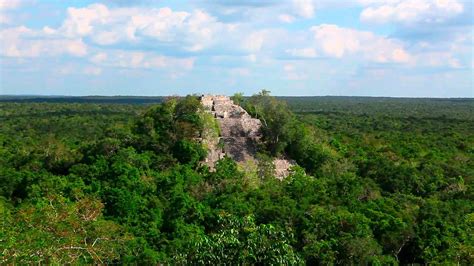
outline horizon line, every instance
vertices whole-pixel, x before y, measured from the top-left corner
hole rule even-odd
[[[198,93],[188,94],[184,95],[180,94],[168,95],[92,95],[60,95],[50,94],[52,95],[44,94],[0,94],[0,98],[5,97],[33,97],[58,98],[69,98],[92,97],[141,97],[145,98],[162,97],[184,97],[190,95],[222,95],[230,97],[233,95],[220,94]],[[269,95],[275,97],[353,97],[376,98],[396,98],[419,99],[473,99],[474,101],[474,96],[450,96],[446,97],[438,96],[384,96],[362,95]],[[243,94],[244,97],[250,97],[256,94],[248,95]]]

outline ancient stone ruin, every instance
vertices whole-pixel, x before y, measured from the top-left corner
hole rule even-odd
[[[216,139],[211,139],[203,140],[208,147],[208,155],[204,163],[212,169],[217,161],[226,155],[230,157],[240,164],[244,164],[250,161],[256,162],[257,146],[261,137],[260,129],[262,124],[260,120],[253,118],[241,107],[235,104],[229,97],[225,96],[206,95],[201,97],[201,102],[207,112],[211,113],[218,123],[220,130],[220,137]],[[295,165],[284,158],[274,159],[275,171],[276,177],[281,178],[288,176],[290,167]]]

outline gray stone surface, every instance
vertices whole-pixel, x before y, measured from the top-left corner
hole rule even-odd
[[[221,134],[220,138],[216,140],[202,140],[208,148],[208,155],[204,163],[213,169],[217,161],[226,155],[232,158],[238,163],[244,163],[250,160],[256,161],[255,156],[257,152],[256,148],[261,136],[260,129],[262,124],[260,120],[253,118],[241,107],[237,105],[227,96],[211,95],[206,95],[201,97],[201,104],[205,107],[206,111],[211,113],[217,120],[220,128]],[[289,173],[288,168],[295,164],[283,158],[279,158],[274,160],[276,170],[275,175],[279,178],[285,178]],[[223,142],[223,149],[218,144],[219,142]]]

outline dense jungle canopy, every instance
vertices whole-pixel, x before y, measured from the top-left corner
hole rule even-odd
[[[206,148],[197,140],[206,125],[200,102],[196,96],[141,99],[116,98],[108,102],[101,98],[63,99],[5,98],[0,101],[0,264],[57,263],[210,264],[387,264],[428,263],[474,265],[474,101],[470,99],[403,99],[348,97],[272,97],[267,90],[250,97],[235,94],[233,100],[263,122],[261,146],[255,171],[244,171],[230,158],[221,159],[213,172],[199,162],[206,156]],[[271,158],[285,155],[297,163],[290,176],[280,181],[273,176]]]

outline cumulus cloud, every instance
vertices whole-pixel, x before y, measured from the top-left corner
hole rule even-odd
[[[192,12],[175,12],[168,8],[151,9],[139,8],[119,8],[111,9],[101,4],[94,4],[83,8],[68,8],[66,18],[60,27],[56,28],[45,27],[39,30],[34,30],[23,26],[0,29],[2,44],[0,55],[8,57],[31,57],[69,55],[79,57],[83,57],[91,53],[88,60],[97,66],[84,68],[81,72],[88,75],[100,75],[103,67],[154,69],[170,69],[176,73],[192,69],[195,59],[190,57],[186,58],[179,58],[161,55],[155,52],[132,51],[113,49],[107,49],[103,46],[128,42],[135,44],[147,45],[146,41],[152,40],[152,45],[160,44],[178,49],[183,49],[189,51],[199,51],[209,46],[222,25],[212,17],[199,9]],[[104,48],[97,47],[97,43]],[[139,50],[144,46],[138,46]]]
[[[380,1],[366,0],[359,0],[360,3],[366,6],[360,15],[361,21],[380,23],[394,22],[398,23],[409,24],[421,22],[426,23],[438,23],[457,15],[463,12],[464,8],[462,3],[456,0],[384,0]]]
[[[472,9],[472,5],[471,1],[453,0],[359,0],[359,4],[363,5],[364,8],[360,15],[360,20],[371,23],[391,23],[395,24],[395,30],[391,36],[403,41],[410,49],[411,55],[410,65],[422,67],[449,68],[463,68],[469,64],[464,58],[472,54]]]
[[[56,36],[57,37],[44,38],[44,32],[40,31],[35,31],[23,26],[10,28],[0,30],[0,34],[2,37],[2,48],[0,52],[2,56],[13,57],[27,57],[52,56],[66,54],[79,57],[87,55],[87,47],[81,39],[76,38],[68,39]]]
[[[96,43],[102,45],[109,45],[121,42],[135,43],[136,42],[150,40],[166,45],[172,45],[193,52],[200,51],[209,47],[214,43],[219,35],[231,33],[235,29],[235,25],[222,23],[215,18],[204,11],[198,9],[191,12],[179,11],[174,11],[168,7],[158,8],[147,8],[141,7],[135,8],[131,7],[117,8],[110,9],[106,6],[102,4],[93,4],[86,7],[80,8],[69,8],[67,17],[60,29],[67,36],[77,36],[81,37],[88,36]]]
[[[331,58],[341,59],[344,58],[351,58],[355,60],[360,60],[379,63],[403,63],[401,64],[413,63],[413,57],[403,42],[398,40],[375,34],[369,31],[363,31],[350,28],[341,27],[333,24],[319,24],[311,27],[300,36],[294,37],[288,44],[290,48],[283,50],[287,57],[298,59]]]
[[[424,42],[420,42],[414,45],[413,48],[416,52],[413,62],[416,62],[416,66],[427,67],[444,68],[459,69],[469,67],[469,57],[466,57],[466,54],[471,54],[472,44],[470,41],[464,38],[456,38],[447,46],[441,46],[438,44]]]
[[[310,29],[313,34],[315,45],[323,54],[331,57],[340,58],[347,55],[359,56],[374,62],[385,63],[391,62],[402,63],[408,62],[410,60],[410,56],[401,43],[397,41],[381,36],[376,35],[372,32],[355,30],[353,29],[340,27],[336,25],[322,24],[323,25],[314,26]]]
[[[103,23],[107,22],[108,18],[109,12],[108,8],[104,5],[100,4],[93,4],[86,8],[73,8],[71,7],[67,9],[68,16],[66,20],[63,24],[62,28],[68,36],[73,37],[77,36],[81,37],[92,33],[93,27],[92,23],[97,23],[101,22]]]
[[[283,67],[282,75],[290,80],[303,80],[309,78],[301,64],[303,59],[309,59],[308,64],[313,64],[315,58],[351,59],[355,62],[395,63],[415,66],[461,68],[472,63],[455,54],[469,45],[465,44],[460,48],[445,48],[433,43],[428,47],[415,46],[413,42],[396,38],[394,34],[389,37],[378,35],[373,32],[353,29],[330,24],[322,24],[307,28],[290,26],[275,22],[293,23],[315,15],[315,2],[321,7],[321,3],[326,1],[297,0],[273,5],[264,16],[272,15],[273,20],[247,21],[226,20],[213,15],[207,10],[199,9],[179,11],[167,7],[153,8],[142,6],[118,6],[109,7],[103,4],[94,4],[79,8],[75,7],[68,8],[64,21],[54,28],[31,29],[23,26],[4,29],[0,29],[1,45],[0,55],[8,57],[73,56],[87,58],[88,66],[80,65],[75,72],[90,75],[101,75],[103,70],[111,68],[149,70],[158,70],[171,73],[176,77],[194,69],[196,60],[202,65],[218,64],[228,70],[223,72],[235,77],[249,75],[248,65],[263,67],[274,66],[276,62]],[[365,7],[360,18],[373,22],[404,21],[408,23],[443,19],[462,11],[455,0],[358,0]],[[215,56],[225,56],[233,59],[223,62],[211,62]],[[337,60],[327,60],[333,63]]]

